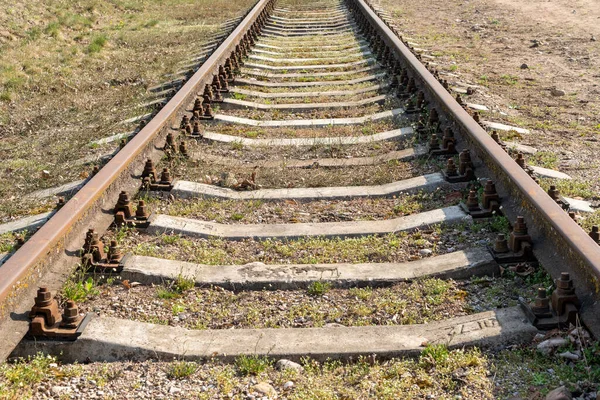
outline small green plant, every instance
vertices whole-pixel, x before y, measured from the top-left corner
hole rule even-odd
[[[168,283],[165,284],[157,289],[157,296],[162,299],[171,299],[180,297],[181,294],[191,289],[195,286],[195,279],[191,277],[187,277],[180,273],[177,277]]]
[[[181,237],[178,235],[163,235],[161,238],[163,244],[169,245],[173,245],[179,242],[179,241]]]
[[[179,297],[180,294],[173,291],[170,288],[166,287],[159,287],[157,290],[157,297],[161,299],[167,300]]]
[[[241,93],[233,93],[233,98],[237,100],[242,100],[246,99],[247,96],[245,94]]]
[[[184,305],[180,304],[174,304],[172,307],[172,314],[175,316],[179,314],[184,312],[186,309]]]
[[[449,351],[446,345],[442,344],[427,344],[425,348],[422,352],[419,358],[419,362],[421,365],[433,367],[437,365],[443,365],[449,357]]]
[[[56,363],[56,358],[42,353],[38,353],[33,357],[29,357],[26,359],[21,358],[11,366],[7,365],[2,368],[6,368],[3,372],[4,377],[14,386],[21,387],[37,383],[41,381],[49,375],[51,367],[51,364]]]
[[[169,366],[167,372],[167,377],[170,379],[183,379],[189,377],[197,371],[198,366],[195,362],[179,361],[173,361]]]
[[[231,146],[232,150],[242,150],[244,147],[243,143],[240,141],[233,141],[235,142],[231,142]]]
[[[38,27],[34,27],[24,32],[26,33],[27,41],[34,41],[40,38],[42,33],[41,29]]]
[[[510,85],[514,85],[518,83],[519,78],[516,76],[515,76],[508,74],[502,74],[500,78],[505,84]]]
[[[553,152],[547,151],[539,151],[535,153],[537,154],[532,155],[527,159],[530,164],[552,169],[558,165],[559,160],[557,154]]]
[[[272,365],[272,361],[268,357],[262,356],[246,355],[242,355],[235,359],[235,364],[240,374],[244,376],[253,375],[257,375],[265,370]]]
[[[234,221],[239,221],[243,219],[244,218],[244,214],[240,213],[234,213],[231,215],[231,219]]]
[[[60,23],[58,22],[52,22],[48,24],[44,30],[44,33],[53,37],[57,37],[59,33],[60,27]]]
[[[494,216],[490,222],[489,221],[490,227],[490,228],[493,232],[502,233],[506,235],[510,234],[510,224],[507,217],[501,216]]]
[[[156,26],[159,22],[158,20],[154,19],[152,19],[144,24],[144,27],[148,28]]]
[[[85,301],[88,297],[93,296],[99,294],[99,290],[95,286],[94,280],[91,276],[84,280],[85,275],[83,271],[77,273],[73,276],[67,280],[63,289],[63,294],[66,299],[75,301],[76,303]]]
[[[187,277],[180,273],[176,278],[173,285],[176,290],[180,293],[182,293],[193,288],[195,285],[195,279],[191,277]]]
[[[94,37],[88,46],[87,51],[90,54],[97,53],[101,51],[105,46],[108,40],[106,36],[104,35],[99,35]]]
[[[6,90],[7,91],[2,91],[0,94],[0,101],[7,102],[11,102],[12,100],[12,95],[10,91]]]
[[[331,289],[331,283],[319,280],[314,282],[309,285],[307,291],[309,295],[314,296],[322,296]]]

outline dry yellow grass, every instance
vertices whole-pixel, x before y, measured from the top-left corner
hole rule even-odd
[[[54,0],[17,2],[0,0],[0,84],[0,222],[15,216],[37,212],[52,206],[52,199],[40,202],[23,199],[23,194],[79,179],[92,167],[75,162],[81,158],[110,150],[89,146],[91,140],[134,129],[134,125],[117,125],[120,121],[149,111],[138,106],[148,98],[147,88],[164,80],[164,75],[179,70],[181,63],[200,50],[201,44],[218,30],[222,22],[243,14],[254,4],[254,0],[165,0],[117,0],[106,2],[95,0],[70,1]],[[50,171],[50,177],[42,178],[42,170]]]

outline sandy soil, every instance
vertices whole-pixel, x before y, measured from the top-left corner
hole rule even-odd
[[[379,4],[392,15],[391,20],[398,25],[401,31],[435,56],[440,69],[448,74],[449,82],[461,82],[477,86],[475,93],[467,101],[486,105],[493,110],[485,114],[485,119],[502,122],[531,129],[530,135],[511,135],[512,139],[537,147],[541,153],[529,159],[531,163],[562,170],[588,186],[597,194],[599,189],[597,153],[600,148],[597,137],[600,133],[600,41],[600,9],[594,0],[558,1],[477,0],[473,1],[453,0],[432,0],[424,8],[422,2],[414,0],[383,0]],[[564,185],[563,192],[569,195],[570,185]]]

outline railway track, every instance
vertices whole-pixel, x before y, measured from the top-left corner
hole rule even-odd
[[[437,73],[435,65],[410,51],[416,45],[396,34],[364,0],[318,1],[305,5],[261,0],[160,111],[34,235],[0,267],[4,342],[2,356],[30,356],[39,351],[57,355],[65,362],[216,358],[231,362],[248,354],[295,360],[308,356],[316,360],[414,356],[430,346],[496,348],[529,343],[539,331],[582,322],[595,334],[600,333],[596,315],[600,252],[597,243],[571,219],[559,197],[552,198],[534,182],[535,175],[514,152],[508,152],[477,115],[478,106],[466,104]],[[51,299],[77,265],[101,286],[85,290],[78,310],[64,291],[59,300],[66,305],[64,317]],[[512,284],[513,277],[542,276],[546,271],[557,280],[554,295],[527,285]],[[21,340],[30,327],[28,315],[35,291],[37,295],[32,338]],[[492,291],[486,276],[498,277]]]

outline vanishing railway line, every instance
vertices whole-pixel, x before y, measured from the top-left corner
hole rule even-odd
[[[597,280],[600,275],[599,245],[565,211],[568,201],[548,196],[534,181],[535,172],[518,161],[520,157],[487,131],[476,113],[481,106],[464,103],[427,59],[411,52],[414,43],[399,37],[364,0],[319,2],[298,6],[261,0],[160,111],[34,235],[0,267],[4,342],[2,356],[34,354],[39,350],[61,355],[65,361],[140,360],[151,358],[233,358],[247,353],[283,358],[349,358],[366,355],[389,357],[417,354],[426,344],[491,347],[530,341],[537,331],[575,323],[578,314],[593,333],[600,333],[597,315]],[[80,305],[89,314],[84,318],[70,302],[63,317],[48,291],[39,291],[30,332],[36,339],[19,342],[28,329],[32,294],[40,285],[56,292],[77,263],[83,268],[145,286],[186,278],[199,287],[220,287],[237,292],[268,290],[297,292],[360,287],[393,287],[403,282],[433,278],[469,281],[473,276],[498,275],[501,266],[520,273],[543,266],[558,282],[553,297],[541,290],[534,305],[485,306],[480,310],[408,310],[406,319],[400,297],[394,311],[375,308],[362,314],[337,311],[318,321],[302,315],[281,315],[271,318],[273,305],[265,300],[254,318],[212,317],[209,309],[184,318],[165,315],[170,327],[143,310],[115,308],[118,312],[91,317],[95,309],[105,310],[101,300]],[[326,323],[341,324],[345,327],[321,328]]]

